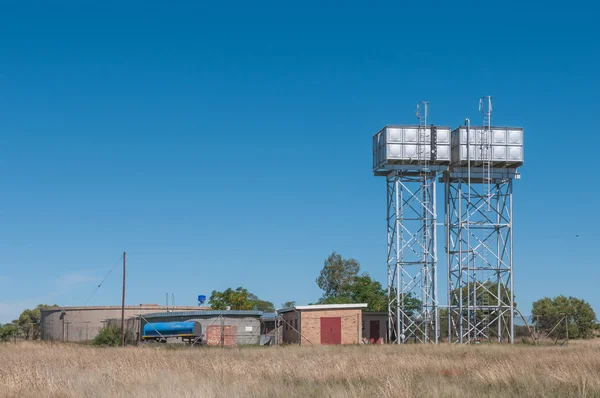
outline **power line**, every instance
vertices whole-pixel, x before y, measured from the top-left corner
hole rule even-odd
[[[226,252],[270,252],[293,251],[304,251],[314,249],[315,245],[305,245],[307,246],[289,247],[260,247],[256,246],[250,247],[224,248],[217,250],[221,253]],[[583,233],[569,232],[564,234],[536,236],[538,235],[520,235],[520,238],[525,241],[528,240],[563,239],[579,239],[595,237],[600,237],[600,233]],[[159,252],[146,251],[142,252],[137,252],[127,253],[128,255],[153,256],[192,255],[198,254],[201,252],[172,252],[168,251],[164,252]],[[344,249],[353,250],[361,250],[378,248],[382,245],[363,245],[343,244],[341,245],[332,245],[332,250]]]
[[[84,306],[88,305],[87,304],[91,299],[94,295],[100,288],[106,280],[114,270],[118,264],[119,264],[123,257],[123,255],[121,255],[121,256],[115,263],[111,269],[106,275],[104,278],[84,303]]]
[[[225,248],[217,250],[221,253],[234,252],[267,252],[290,251],[305,251],[314,248],[314,244],[301,247],[279,247],[275,246],[271,247],[251,247],[245,248],[241,247],[237,248]],[[183,252],[179,251],[177,252],[137,252],[127,253],[128,256],[132,255],[149,256],[164,256],[179,255],[183,254],[192,255],[200,254],[202,252]],[[349,245],[334,245],[337,247],[327,250],[350,249],[358,250],[365,249],[380,248],[382,245],[367,245],[369,246],[362,245],[360,246],[348,244]]]
[[[85,302],[83,306],[85,307],[87,304],[95,294],[100,288],[113,271],[120,262],[123,257],[123,255],[121,255],[121,256],[115,263],[111,269],[106,275],[100,283],[95,289]],[[78,318],[81,313],[81,311],[80,311],[76,313],[76,314],[73,318],[73,319],[66,323],[74,323]],[[64,317],[63,319],[63,334],[62,338],[64,342]],[[45,326],[41,325],[39,326],[43,327]]]

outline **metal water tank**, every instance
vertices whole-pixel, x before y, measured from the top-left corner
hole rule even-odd
[[[450,143],[451,131],[449,127],[436,126],[400,125],[388,125],[373,136],[373,168],[375,172],[384,170],[392,165],[415,165],[417,169],[419,164],[427,163],[431,165],[448,165],[451,159]]]
[[[467,128],[462,126],[453,130],[451,134],[451,166],[467,166],[467,159],[471,161],[471,166],[480,166],[489,161],[493,168],[515,168],[523,165],[523,128],[517,127],[500,127],[492,126],[491,129],[486,129],[481,126],[472,126],[469,131],[468,138],[469,143],[467,143]]]

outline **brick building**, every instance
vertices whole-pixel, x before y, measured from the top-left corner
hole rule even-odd
[[[278,311],[283,320],[283,342],[304,345],[335,344],[358,344],[362,337],[362,309],[367,307],[367,304],[333,304],[329,305],[317,305],[297,306],[284,309]]]

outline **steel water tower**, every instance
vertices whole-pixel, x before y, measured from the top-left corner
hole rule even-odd
[[[439,172],[447,170],[450,159],[450,128],[428,125],[428,102],[422,102],[417,107],[418,125],[388,125],[373,137],[373,170],[375,175],[385,177],[387,188],[387,244],[388,298],[388,342],[401,343],[409,341],[426,342],[437,342],[439,333],[439,320],[437,291],[436,202],[436,179]]]
[[[523,129],[519,127],[500,127],[492,125],[492,97],[482,97],[479,106],[482,116],[481,126],[473,127],[468,119],[463,126],[453,129],[428,124],[428,102],[421,102],[417,107],[418,125],[387,125],[373,137],[373,170],[375,175],[385,177],[387,190],[388,342],[393,343],[419,342],[436,344],[440,336],[440,308],[444,309],[444,322],[447,327],[448,341],[462,343],[492,340],[514,342],[514,306],[512,208],[512,180],[519,178],[518,169],[523,163]],[[439,176],[444,185],[444,206],[445,248],[448,266],[447,305],[440,306],[438,298],[438,282],[436,180]]]
[[[469,119],[465,120],[465,125],[451,132],[452,151],[450,169],[444,174],[446,242],[448,269],[448,341],[467,343],[483,341],[501,341],[514,342],[514,294],[513,267],[513,180],[520,178],[517,170],[523,163],[523,128],[492,126],[492,97],[482,97],[479,106],[482,116],[482,126],[472,127]]]

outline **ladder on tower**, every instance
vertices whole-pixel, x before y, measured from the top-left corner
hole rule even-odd
[[[483,120],[482,125],[482,129],[480,132],[480,153],[483,169],[483,183],[485,187],[486,196],[485,199],[487,211],[491,211],[492,173],[492,120],[492,100],[491,96],[485,96],[480,99],[479,110],[481,111]]]
[[[482,114],[482,133],[480,139],[480,148],[483,170],[483,174],[482,179],[484,191],[485,209],[488,213],[492,211],[492,184],[493,186],[492,173],[493,169],[492,162],[492,96],[485,96],[480,99],[479,109]],[[482,267],[487,271],[482,271],[478,277],[474,274],[474,310],[473,315],[475,322],[475,336],[477,340],[481,337],[489,338],[489,330],[484,330],[485,325],[489,327],[487,321],[491,315],[489,309],[484,310],[481,315],[482,319],[478,319],[477,312],[478,301],[485,301],[481,304],[487,304],[484,299],[488,295],[486,281],[488,281],[489,271],[491,267],[489,250],[484,244],[481,250],[481,255]],[[481,329],[478,325],[478,322],[482,322]],[[475,274],[479,271],[474,270]]]
[[[431,156],[431,142],[430,135],[428,135],[427,124],[428,110],[429,104],[426,100],[417,104],[416,116],[419,122],[418,126],[417,143],[418,162],[421,166],[421,172],[429,173],[429,164]]]
[[[427,197],[430,170],[431,148],[431,131],[428,132],[427,120],[429,103],[426,100],[417,104],[416,114],[419,122],[418,127],[417,142],[418,162],[420,166],[420,177],[422,184],[423,200],[424,214],[423,212],[424,221],[428,219],[427,209],[429,209],[430,202],[430,198]],[[424,243],[428,242],[429,234],[428,228],[424,227]],[[424,245],[424,260],[426,261],[428,254],[428,249],[427,245]]]

